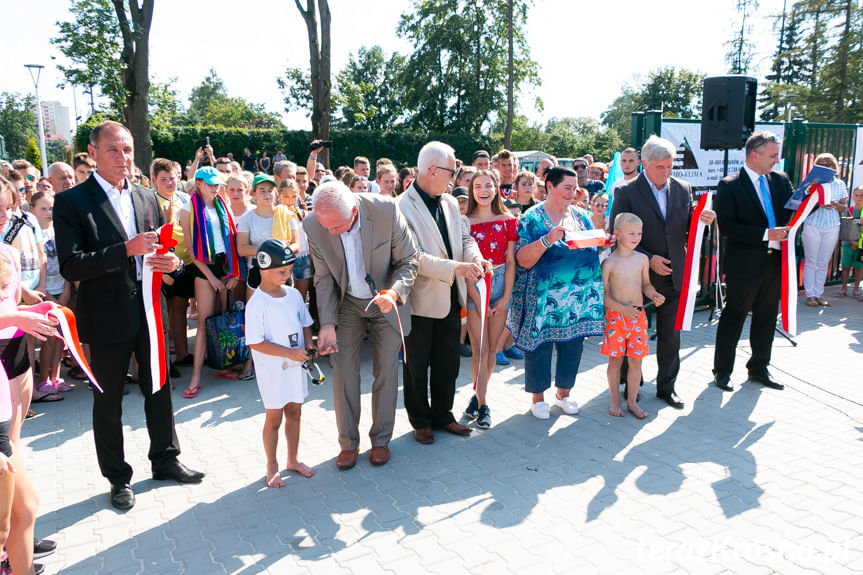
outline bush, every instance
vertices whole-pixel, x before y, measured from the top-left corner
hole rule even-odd
[[[272,158],[277,149],[282,149],[286,157],[304,166],[308,156],[308,145],[311,140],[311,133],[307,131],[293,131],[273,129],[252,129],[194,126],[179,126],[166,130],[151,132],[153,147],[153,157],[164,157],[184,164],[188,160],[192,160],[202,137],[209,137],[217,157],[232,152],[235,159],[240,162],[245,147],[250,148],[257,157],[263,149]],[[330,166],[351,165],[355,156],[362,155],[370,158],[372,162],[381,157],[388,157],[399,167],[416,165],[418,151],[428,141],[439,140],[451,145],[456,151],[456,156],[469,163],[474,151],[481,149],[491,150],[491,143],[486,136],[471,134],[415,134],[398,132],[331,130],[330,135],[333,145],[330,151]],[[94,119],[80,126],[76,135],[76,149],[85,151],[89,133],[99,120]]]
[[[40,151],[35,139],[31,138],[30,137],[25,155],[25,159],[31,163],[34,167],[41,171],[42,169],[42,160]]]

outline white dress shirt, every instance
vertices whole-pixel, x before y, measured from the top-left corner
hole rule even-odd
[[[375,297],[365,279],[367,274],[364,265],[363,255],[360,231],[361,225],[361,219],[358,213],[354,224],[351,229],[339,235],[344,251],[346,264],[348,275],[348,284],[346,292],[355,298],[368,299]]]
[[[762,174],[759,174],[744,164],[744,169],[749,177],[754,188],[765,215],[766,215],[766,208],[760,192],[761,189],[759,180]],[[768,229],[765,229],[763,237],[763,241],[768,241],[768,246],[771,249],[780,249],[781,245],[779,241],[772,240],[768,240]],[[769,181],[767,187],[769,192]]]
[[[93,174],[97,182],[104,191],[121,223],[128,239],[132,239],[138,234],[130,187],[126,179],[122,190],[117,189],[115,186],[106,180],[95,170]],[[142,257],[135,255],[136,269],[136,276],[139,281],[142,276]]]

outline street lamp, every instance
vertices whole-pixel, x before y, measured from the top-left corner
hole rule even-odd
[[[37,113],[37,118],[39,141],[39,145],[42,161],[42,174],[47,177],[47,158],[45,148],[45,139],[42,114],[41,103],[38,90],[38,85],[41,72],[44,66],[36,64],[28,64],[24,66],[29,70],[32,79],[34,83]]]

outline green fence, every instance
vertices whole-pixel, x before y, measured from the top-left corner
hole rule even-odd
[[[831,153],[837,158],[839,165],[839,178],[850,185],[853,172],[856,138],[858,126],[853,124],[807,123],[797,119],[785,125],[785,136],[783,146],[783,156],[785,160],[785,171],[793,182],[799,182],[812,167],[815,156],[822,153]]]

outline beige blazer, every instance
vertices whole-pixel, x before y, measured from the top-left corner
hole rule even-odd
[[[398,293],[400,302],[398,309],[405,335],[409,332],[411,311],[409,293],[416,277],[417,261],[417,250],[404,218],[392,198],[374,194],[356,194],[358,211],[361,220],[360,235],[362,247],[364,268],[371,276],[378,290],[391,289]],[[314,278],[320,323],[338,325],[339,310],[348,287],[348,275],[343,246],[339,235],[331,235],[319,222],[312,211],[303,222],[315,268]],[[394,328],[398,330],[396,312],[391,310],[385,317]]]
[[[396,201],[400,210],[406,219],[418,249],[418,260],[417,277],[411,292],[411,304],[414,315],[439,319],[444,317],[450,312],[450,292],[452,284],[456,279],[460,304],[464,307],[466,299],[466,290],[464,277],[455,275],[455,267],[457,262],[470,262],[482,257],[476,242],[470,235],[467,220],[460,213],[458,201],[452,195],[445,193],[441,196],[441,205],[446,222],[453,258],[449,259],[441,234],[427,207],[412,184]]]

